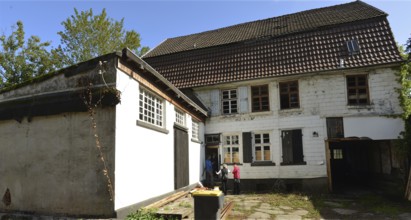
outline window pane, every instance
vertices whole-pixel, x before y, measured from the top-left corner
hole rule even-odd
[[[267,161],[271,160],[270,150],[270,146],[264,146],[264,160]]]
[[[230,148],[223,148],[224,153],[223,151],[224,159],[224,163],[231,163],[231,155]]]
[[[236,136],[232,136],[232,144],[239,144],[239,139],[237,135]]]
[[[232,149],[233,153],[232,158],[233,156],[233,160],[232,162],[238,163],[240,162],[239,157],[239,148],[237,147],[233,147]]]
[[[261,135],[259,134],[255,134],[255,143],[260,144],[261,142]]]
[[[263,143],[269,143],[270,142],[269,138],[269,134],[263,134],[263,139],[264,139]]]
[[[262,154],[261,147],[256,147],[255,150],[256,148],[255,152],[256,160],[258,161],[262,160]]]

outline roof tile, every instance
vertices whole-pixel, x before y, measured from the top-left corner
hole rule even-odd
[[[297,13],[269,19],[246,23],[216,30],[167,40],[149,53],[144,59],[151,65],[179,88],[183,88],[201,86],[266,77],[280,76],[318,71],[335,70],[340,68],[340,60],[344,58],[344,67],[350,68],[398,62],[402,61],[393,38],[385,13],[360,1]],[[357,39],[361,51],[354,55],[348,55],[346,40]],[[196,48],[189,47],[194,41]]]

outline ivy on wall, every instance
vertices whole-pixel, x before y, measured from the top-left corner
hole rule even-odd
[[[110,200],[113,201],[114,199],[114,190],[112,180],[109,169],[108,162],[103,152],[102,148],[102,144],[99,137],[98,132],[98,126],[96,118],[96,111],[99,105],[107,105],[114,106],[120,102],[120,97],[121,93],[116,88],[107,86],[96,89],[94,87],[93,80],[89,77],[85,76],[78,80],[78,85],[85,88],[80,94],[80,96],[84,103],[87,108],[95,141],[95,145],[98,150],[100,160],[103,166],[102,172],[107,181],[107,188],[110,196]]]

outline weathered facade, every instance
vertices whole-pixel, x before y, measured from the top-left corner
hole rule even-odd
[[[206,120],[205,129],[206,153],[219,155],[219,163],[241,163],[242,187],[255,191],[271,189],[276,186],[289,188],[320,189],[341,185],[342,181],[365,182],[375,175],[390,175],[393,170],[400,168],[395,158],[393,142],[403,129],[403,122],[395,117],[401,113],[396,91],[400,86],[395,79],[401,59],[384,12],[360,1],[245,23],[206,32],[168,39],[144,56],[146,61],[179,88],[192,91],[211,111],[211,117]]]
[[[2,198],[0,208],[1,212],[17,212],[86,217],[122,217],[136,208],[162,196],[197,183],[200,178],[201,139],[203,132],[203,121],[207,114],[204,109],[189,99],[154,70],[127,49],[121,53],[113,53],[73,66],[9,90],[3,90],[0,95],[0,135],[1,139],[0,172],[0,187]]]

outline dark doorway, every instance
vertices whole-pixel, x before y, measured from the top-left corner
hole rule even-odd
[[[187,130],[183,129],[180,128],[175,126],[174,129],[174,177],[174,181],[175,189],[178,189],[187,186],[189,183],[189,156],[188,139],[188,135]]]
[[[391,175],[390,144],[388,141],[376,141],[368,139],[365,140],[345,138],[338,141],[329,141],[330,159],[330,168],[332,180],[331,182],[333,191],[342,191],[353,188],[367,188],[376,186],[376,181],[380,180],[385,175]]]

